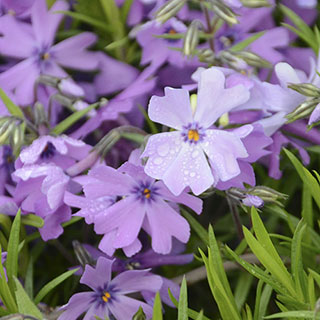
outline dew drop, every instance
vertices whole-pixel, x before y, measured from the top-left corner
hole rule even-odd
[[[196,151],[192,152],[192,156],[191,154],[192,158],[196,158],[199,154],[199,151],[198,150],[194,150]]]
[[[163,162],[163,159],[159,157],[158,157],[153,160],[154,164],[159,165]]]
[[[169,151],[169,146],[166,142],[165,144],[160,145],[157,149],[158,154],[163,157],[167,155]]]
[[[196,173],[195,172],[191,172],[190,175],[190,177],[195,177]]]

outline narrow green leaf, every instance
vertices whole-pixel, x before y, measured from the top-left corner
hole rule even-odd
[[[293,164],[303,182],[305,183],[313,197],[319,209],[320,209],[320,196],[319,198],[320,191],[320,187],[318,182],[317,181],[308,170],[304,168],[304,167],[293,154],[289,151],[285,149],[284,150],[285,152],[288,157]]]
[[[0,222],[1,228],[4,232],[7,237],[9,238],[12,225],[12,223],[10,217],[8,215],[0,214]]]
[[[267,316],[263,319],[270,319],[287,318],[293,318],[309,319],[313,319],[314,315],[314,311],[307,311],[301,310],[299,311],[290,311],[279,313],[274,314],[269,316]]]
[[[158,130],[154,122],[150,119],[148,114],[143,106],[139,104],[138,106],[139,110],[142,114],[148,125],[150,129],[152,134],[157,134],[158,132]]]
[[[24,115],[21,109],[15,104],[13,102],[7,95],[4,90],[0,88],[0,97],[8,110],[10,114],[18,118],[23,119],[24,119]]]
[[[133,2],[133,0],[125,0],[125,1],[122,6],[121,9],[121,16],[123,24],[125,24],[127,21],[127,17],[128,15]]]
[[[279,265],[269,253],[254,237],[247,228],[243,227],[244,236],[252,252],[256,255],[258,259],[264,266],[288,291],[291,295],[295,297],[296,295],[295,289],[290,275],[287,270],[279,267]]]
[[[250,273],[241,273],[239,276],[235,290],[234,296],[235,300],[238,310],[241,310],[243,306],[246,301],[249,294],[252,283],[254,278],[252,277]]]
[[[309,272],[308,279],[308,300],[310,304],[312,310],[313,308],[314,310],[316,303],[315,289],[314,280],[311,274]]]
[[[44,318],[43,317],[41,313],[34,303],[31,300],[19,281],[16,277],[14,277],[15,285],[16,288],[15,293],[18,306],[18,309],[21,314],[33,316],[40,320]]]
[[[308,296],[307,295],[307,291],[305,285],[307,280],[304,276],[304,272],[302,262],[302,254],[301,249],[302,245],[302,238],[306,229],[306,225],[302,219],[298,225],[296,229],[292,240],[291,249],[291,271],[295,284],[296,290],[300,297],[301,301],[304,301],[304,297]]]
[[[197,320],[198,316],[199,316],[199,312],[193,310],[189,308],[188,309],[188,315],[191,319],[196,320]],[[175,306],[176,307],[178,307],[178,302],[171,292],[170,288],[168,288],[168,293],[170,298],[172,302]],[[202,320],[211,320],[208,317],[204,316],[203,315]]]
[[[287,271],[285,266],[275,248],[264,225],[255,208],[256,207],[252,207],[251,210],[251,220],[252,218],[253,229],[257,238],[259,242],[263,247],[263,248],[267,250],[270,255],[278,265],[280,269],[284,272],[286,272]]]
[[[252,43],[258,39],[265,34],[265,31],[261,31],[261,32],[256,33],[253,35],[240,42],[239,42],[230,48],[230,51],[234,52],[241,51],[245,49]]]
[[[199,313],[197,318],[195,319],[198,320],[203,320],[203,310],[201,310],[200,313]]]
[[[183,277],[182,284],[181,284],[179,300],[178,309],[178,320],[188,320],[188,310],[187,291],[187,286],[185,277]]]
[[[62,133],[72,126],[75,123],[83,117],[89,112],[95,108],[99,106],[99,103],[95,103],[90,105],[86,108],[75,112],[65,119],[58,124],[52,129],[51,133],[58,135]]]
[[[46,284],[38,293],[35,298],[34,301],[36,304],[40,303],[43,298],[52,290],[57,286],[68,278],[75,273],[78,269],[74,269],[66,272],[60,275]]]
[[[208,238],[208,234],[204,227],[198,222],[198,220],[193,217],[189,212],[182,208],[180,210],[182,214],[187,220],[192,228],[202,241],[203,243],[208,245],[209,243]]]
[[[312,196],[310,191],[308,187],[304,184],[303,183],[302,198],[302,210],[301,214],[304,220],[305,220],[309,227],[313,228],[314,223],[313,218],[313,211]]]
[[[39,228],[43,227],[44,223],[44,220],[40,217],[33,214],[22,215],[21,220],[22,224],[32,226]]]
[[[152,320],[163,320],[162,312],[162,308],[160,296],[159,292],[157,292],[155,298],[153,308],[153,315]]]
[[[55,11],[55,13],[61,13],[65,15],[69,16],[75,19],[86,23],[95,27],[103,30],[108,32],[112,32],[114,30],[108,24],[86,15],[78,12],[64,11]]]
[[[17,277],[18,273],[18,265],[19,243],[20,234],[21,214],[21,210],[19,209],[13,222],[9,238],[8,245],[6,263],[6,267],[9,286],[12,292],[14,292],[15,287],[14,285],[14,281],[13,277]]]
[[[7,282],[6,277],[4,270],[4,268],[0,259],[0,296],[1,300],[8,310],[9,312],[13,313],[18,312],[18,308],[11,292]],[[2,248],[0,246],[0,258],[1,256],[2,252]]]
[[[30,257],[26,273],[24,287],[25,285],[25,289],[30,298],[33,299],[33,258],[31,255]]]

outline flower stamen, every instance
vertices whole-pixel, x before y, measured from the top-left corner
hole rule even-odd
[[[151,190],[147,188],[145,188],[143,192],[144,195],[148,200],[151,196]]]
[[[195,130],[192,129],[188,131],[188,138],[191,142],[191,140],[196,142],[199,141],[200,137],[198,132],[199,131]]]
[[[104,293],[101,298],[103,298],[101,299],[105,302],[108,302],[111,297],[110,293],[108,292],[104,292]]]

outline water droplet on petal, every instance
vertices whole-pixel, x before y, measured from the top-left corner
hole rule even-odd
[[[199,154],[199,152],[200,151],[196,150],[192,153],[192,158],[196,158]]]
[[[159,157],[155,158],[153,161],[156,165],[160,165],[163,161],[163,159]]]
[[[190,175],[190,177],[195,177],[196,173],[195,172],[191,172]]]
[[[165,144],[160,145],[157,149],[158,154],[163,157],[167,155],[169,151],[169,146],[166,142]]]

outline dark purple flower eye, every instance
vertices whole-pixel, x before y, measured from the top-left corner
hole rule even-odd
[[[55,153],[56,149],[54,145],[50,142],[48,142],[41,154],[40,157],[42,159],[49,159],[53,157]]]

